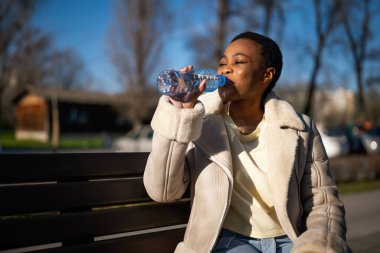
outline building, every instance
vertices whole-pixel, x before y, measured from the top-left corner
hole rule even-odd
[[[59,131],[61,134],[72,133],[89,133],[112,132],[125,132],[131,129],[131,124],[121,116],[118,110],[118,105],[122,104],[123,96],[119,94],[113,94],[97,92],[81,91],[64,91],[51,88],[41,87],[29,87],[18,94],[14,100],[16,108],[16,137],[19,139],[33,139],[43,141],[47,141],[53,129],[53,115],[54,108],[58,108],[57,113],[59,125]]]
[[[17,128],[16,129],[16,139],[31,139],[41,141],[48,141],[49,137],[48,111],[48,105],[46,100],[41,97],[34,94],[28,94],[20,100],[16,109]]]

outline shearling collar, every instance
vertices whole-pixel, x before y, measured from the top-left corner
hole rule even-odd
[[[300,117],[289,103],[285,101],[278,98],[276,94],[272,91],[267,97],[265,101],[265,118],[268,123],[273,124],[278,124],[282,128],[290,128],[301,131],[305,130],[305,125],[302,121]]]
[[[268,122],[273,125],[279,125],[280,128],[290,128],[301,131],[305,130],[305,125],[302,121],[300,117],[289,103],[280,99],[273,91],[270,92],[265,101],[265,117]],[[204,105],[205,111],[205,116],[206,118],[212,115],[219,114],[221,113],[223,105],[222,99],[221,99],[217,90],[210,93],[203,94],[197,99]]]

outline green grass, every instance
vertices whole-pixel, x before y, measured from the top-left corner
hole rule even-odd
[[[9,131],[0,130],[0,147],[5,150],[8,149],[53,149],[51,142],[43,142],[28,140],[16,140],[13,132]],[[85,136],[69,137],[61,136],[59,144],[59,148],[75,148],[79,149],[90,148],[103,148],[104,146],[103,142],[100,136],[99,137],[95,136],[91,137]]]
[[[380,179],[376,179],[378,180],[365,181],[361,181],[344,183],[339,183],[338,185],[338,189],[340,194],[345,194],[361,192],[373,190],[380,189]]]

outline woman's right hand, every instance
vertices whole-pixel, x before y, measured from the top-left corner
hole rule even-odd
[[[169,97],[171,103],[178,108],[184,108],[189,109],[194,108],[194,107],[199,96],[204,92],[205,88],[206,80],[203,80],[200,84],[196,92],[187,94],[186,102],[183,102],[178,100],[177,101],[175,97]],[[185,73],[191,71],[193,68],[192,64],[188,66],[180,69],[180,72]]]

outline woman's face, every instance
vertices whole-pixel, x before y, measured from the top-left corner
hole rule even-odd
[[[261,97],[267,86],[264,80],[266,70],[263,66],[263,59],[261,55],[261,46],[252,40],[246,39],[238,39],[230,44],[225,50],[223,57],[219,61],[218,73],[225,75],[234,84],[228,84],[220,88],[219,87],[219,92],[224,101],[237,101],[243,99],[250,99],[261,100]]]

